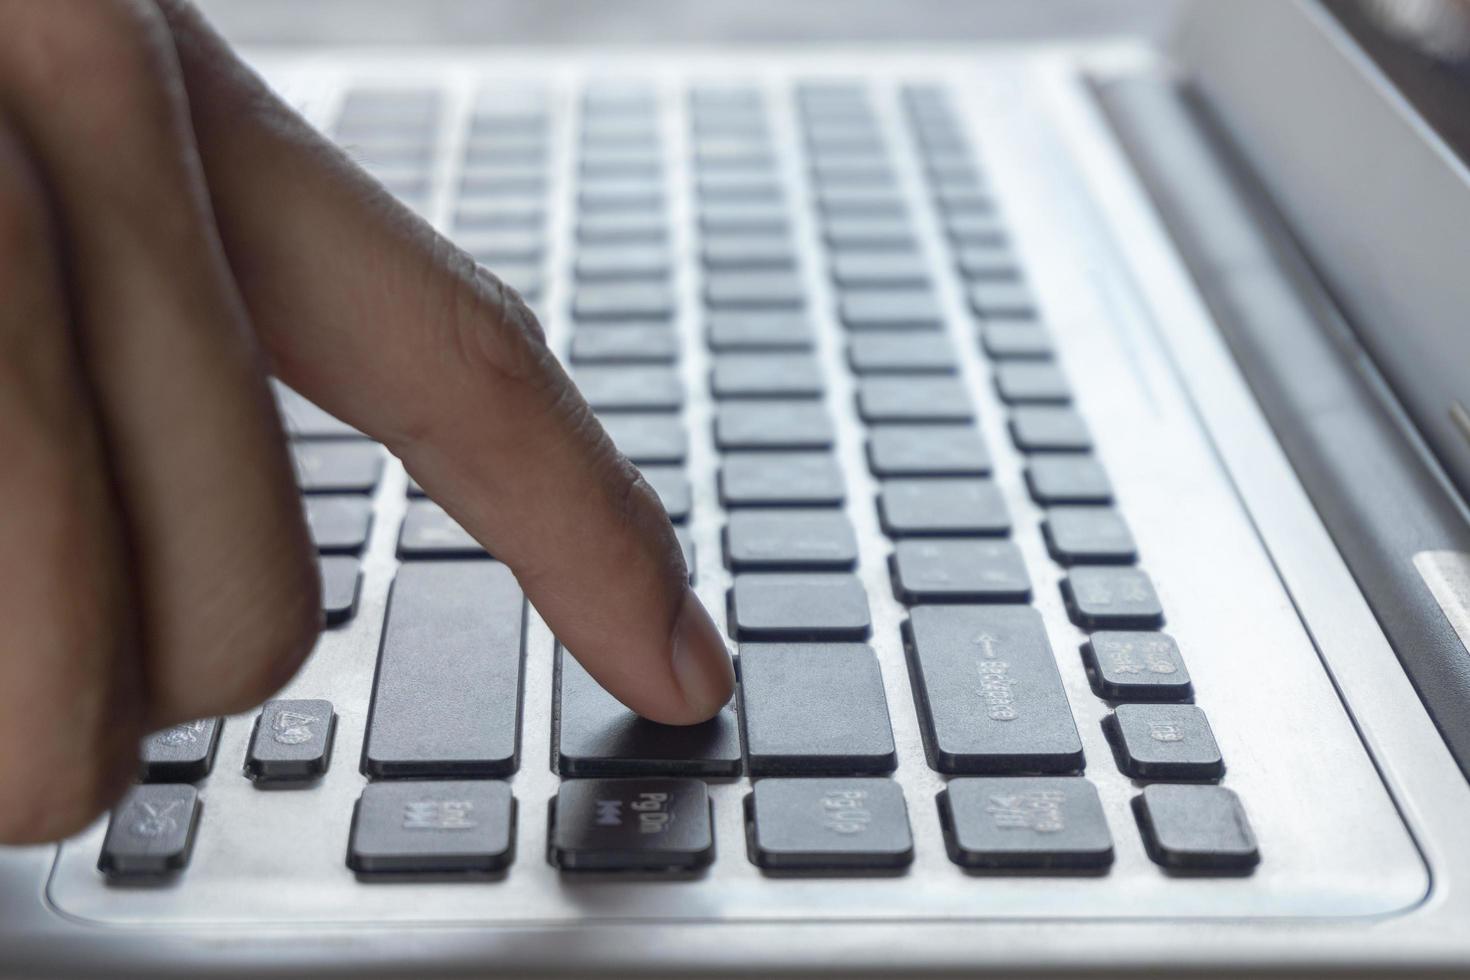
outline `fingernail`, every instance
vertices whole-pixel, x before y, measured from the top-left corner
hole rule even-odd
[[[735,678],[729,654],[717,626],[692,589],[686,589],[673,632],[672,667],[677,682],[691,708],[703,719],[713,717],[729,700],[734,690]]]

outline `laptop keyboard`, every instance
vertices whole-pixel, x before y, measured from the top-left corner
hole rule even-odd
[[[525,900],[515,882],[551,877],[565,888],[636,887],[636,914],[708,915],[707,896],[682,909],[677,890],[705,881],[754,914],[819,915],[855,902],[965,914],[973,895],[1000,882],[1122,878],[1161,909],[1194,879],[1261,880],[1292,855],[1256,843],[1259,817],[1272,803],[1242,788],[1268,761],[1247,731],[1212,727],[1212,709],[1242,694],[1195,678],[1199,631],[1171,635],[1169,598],[1194,583],[1150,576],[1150,548],[1097,440],[978,144],[945,85],[795,78],[778,83],[589,81],[570,89],[500,88],[453,100],[435,85],[351,86],[324,127],[383,183],[526,297],[612,439],[641,470],[674,521],[695,584],[737,652],[738,695],[713,721],[682,729],[636,719],[555,644],[511,574],[426,496],[384,449],[282,386],[277,390],[321,567],[327,632],[301,679],[253,714],[178,725],[143,741],[140,783],[87,843],[86,870],[114,896],[243,896],[258,910],[322,910],[284,898],[276,886],[355,887],[372,915],[395,916],[394,893],[441,910],[432,888],[467,879]],[[843,891],[766,893],[795,879],[827,880]],[[74,862],[55,887],[75,898],[87,887]],[[617,900],[586,897],[579,914],[618,914]]]

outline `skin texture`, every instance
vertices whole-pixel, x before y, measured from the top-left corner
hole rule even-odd
[[[734,677],[721,635],[690,589],[677,540],[654,493],[613,446],[546,345],[539,324],[517,295],[399,204],[271,95],[189,6],[160,0],[0,0],[0,349],[0,675],[0,843],[52,840],[82,828],[121,794],[135,771],[138,738],[169,723],[246,710],[283,686],[311,650],[319,629],[319,582],[267,376],[272,373],[342,419],[383,442],[439,503],[510,568],[568,650],[626,705],[656,721],[684,725],[709,718],[730,698]]]

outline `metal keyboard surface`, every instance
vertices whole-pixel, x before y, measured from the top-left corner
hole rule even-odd
[[[693,175],[690,166],[687,87],[710,82],[756,85],[765,98],[823,382],[859,558],[898,760],[892,779],[904,790],[915,856],[906,872],[881,876],[768,876],[747,856],[744,806],[751,779],[710,778],[716,857],[702,874],[677,878],[568,875],[548,863],[548,803],[557,794],[553,636],[532,610],[527,627],[519,770],[507,779],[519,806],[513,861],[499,879],[479,881],[359,881],[344,862],[354,806],[367,780],[358,767],[409,480],[391,459],[372,497],[374,517],[355,616],[325,633],[310,661],[280,697],[331,700],[338,717],[332,768],[311,788],[263,793],[241,774],[254,714],[226,719],[213,772],[198,784],[203,808],[190,866],[165,885],[110,886],[95,868],[106,821],[62,846],[46,893],[52,905],[77,920],[111,924],[497,923],[1252,918],[1379,916],[1410,908],[1427,893],[1428,874],[1156,336],[1132,296],[1126,260],[1114,250],[1052,124],[1053,98],[1024,54],[983,59],[873,54],[858,73],[815,56],[733,60],[699,52],[626,60],[560,52],[542,57],[411,59],[316,57],[281,64],[283,86],[329,131],[343,95],[354,86],[434,87],[443,92],[447,113],[424,210],[437,225],[449,226],[466,123],[486,87],[543,88],[554,112],[544,287],[533,301],[559,354],[570,346],[579,94],[590,84],[632,77],[655,87],[661,126],[684,400],[697,589],[722,626],[731,579],[720,538],[728,518],[719,493]],[[1115,861],[1105,874],[1060,876],[967,872],[948,858],[936,798],[947,782],[928,762],[902,637],[907,608],[894,597],[888,562],[893,545],[881,528],[847,354],[792,96],[794,86],[817,79],[860,84],[877,113],[944,320],[1033,590],[1115,847]],[[993,187],[1057,354],[1161,601],[1227,765],[1222,784],[1240,795],[1259,843],[1262,863],[1247,877],[1172,876],[1148,858],[1131,806],[1140,786],[1119,772],[1101,724],[1110,707],[1093,692],[1079,650],[1088,635],[1071,622],[1059,587],[1065,570],[1050,557],[1007,422],[904,112],[901,91],[908,84],[943,85]]]

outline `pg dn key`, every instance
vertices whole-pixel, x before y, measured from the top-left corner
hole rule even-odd
[[[566,871],[692,872],[709,864],[713,860],[714,846],[710,801],[705,783],[696,779],[646,778],[638,779],[586,779],[563,782],[554,803],[550,856],[554,864]]]

